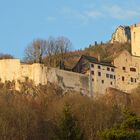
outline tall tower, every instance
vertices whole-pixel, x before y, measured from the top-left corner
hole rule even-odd
[[[135,24],[130,27],[131,29],[131,52],[133,56],[139,56],[140,58],[140,22],[139,24]]]

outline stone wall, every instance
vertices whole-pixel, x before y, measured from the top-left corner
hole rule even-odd
[[[3,59],[5,60],[0,60],[0,78],[2,82],[9,81],[13,81],[13,80],[17,83],[16,88],[17,90],[18,88],[18,81],[24,82],[26,79],[27,78],[33,81],[35,85],[36,85],[40,84],[45,85],[49,82],[57,84],[62,87],[65,91],[70,90],[81,92],[81,93],[86,94],[89,92],[89,80],[88,76],[86,76],[82,74],[75,73],[53,68],[48,68],[41,64],[36,63],[34,64],[29,65],[29,64],[20,63],[20,60],[16,59]]]
[[[140,56],[140,24],[134,24],[136,25],[132,25],[131,28],[131,43],[132,49],[131,47],[132,53],[132,55],[136,56]]]
[[[35,85],[41,84],[43,85],[47,84],[47,77],[46,72],[47,74],[47,68],[40,64],[34,63],[36,64],[29,65],[25,64],[21,64],[20,67],[20,76],[18,80],[23,81],[25,81],[26,78],[28,78],[33,81]]]
[[[16,80],[20,78],[20,60],[16,59],[7,59],[3,60],[0,60],[0,78],[2,82]]]
[[[134,89],[137,88],[140,83],[140,57],[136,57],[131,55],[128,51],[123,51],[122,53],[117,56],[114,60],[114,64],[116,67],[116,88],[123,91],[128,92],[132,92],[130,91]],[[132,72],[131,68],[135,69],[135,71],[133,70]],[[122,78],[123,77],[125,78]]]
[[[57,84],[65,90],[67,91],[68,90],[72,90],[76,91],[80,92],[79,91],[83,94],[89,94],[89,77],[86,75],[81,74],[67,71],[62,70],[54,68],[47,68],[47,76],[48,82],[54,83]]]
[[[110,87],[114,87],[114,89],[116,85],[115,80],[115,67],[108,66],[104,65],[96,64],[94,62],[93,66],[94,64],[94,67],[91,67],[91,80],[92,84],[93,94],[104,94],[106,93],[106,89]],[[99,77],[99,73],[100,71],[101,75]],[[100,66],[100,69],[97,67]],[[93,71],[93,75],[92,73]],[[108,74],[108,78],[107,76]],[[110,70],[107,70],[108,69]]]

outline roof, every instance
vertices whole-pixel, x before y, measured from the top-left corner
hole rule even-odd
[[[84,58],[90,62],[94,62],[93,63],[98,61],[98,59],[94,57],[83,55],[82,55],[80,59],[83,58]]]
[[[75,68],[82,58],[86,59],[88,62],[101,65],[105,66],[114,67],[116,67],[112,64],[111,63],[111,62],[102,61],[98,61],[98,59],[94,57],[90,56],[82,55],[77,63],[74,67]]]
[[[84,56],[80,56],[82,57],[89,61],[91,63],[92,63],[103,65],[105,66],[116,67],[110,63],[112,62],[101,61],[98,61],[98,59],[94,57],[88,56],[82,55]]]

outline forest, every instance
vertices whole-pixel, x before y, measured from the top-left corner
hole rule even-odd
[[[32,82],[27,80],[25,83],[21,83],[21,91],[16,91],[13,89],[14,81],[12,82],[0,83],[0,139],[3,140],[138,140],[140,137],[140,93],[140,88],[136,89],[132,94],[127,94],[117,90],[113,89],[106,95],[93,98],[86,96],[81,95],[75,92],[69,92],[64,94],[62,89],[56,85],[48,84],[45,86],[40,85],[35,87]]]

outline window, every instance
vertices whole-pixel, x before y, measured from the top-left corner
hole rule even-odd
[[[110,78],[113,79],[115,77],[112,75],[110,75]]]
[[[136,84],[137,80],[136,78],[132,78],[131,76],[131,80],[130,78],[131,82],[135,82]]]
[[[135,72],[136,72],[136,68],[131,67],[130,70],[130,71]]]
[[[114,72],[114,68],[111,68],[111,71]]]
[[[110,71],[110,69],[111,68],[107,67],[107,71]]]
[[[94,67],[94,64],[91,64],[91,67]]]
[[[98,65],[98,69],[101,69],[101,67],[102,66]]]
[[[93,83],[94,81],[94,79],[92,78]]]
[[[124,67],[122,67],[122,70],[126,70],[126,68]]]
[[[125,79],[124,75],[123,77],[122,75],[122,81],[126,80]]]
[[[112,84],[114,83],[110,82],[111,85],[114,85]]]
[[[116,76],[114,74],[114,79],[116,79]]]
[[[104,80],[102,80],[102,84],[104,84]]]
[[[91,74],[94,75],[94,71],[91,71]]]
[[[133,82],[133,78],[131,76],[131,82]]]
[[[101,76],[101,72],[98,72],[98,76]]]
[[[106,78],[109,78],[109,74],[106,74]]]

